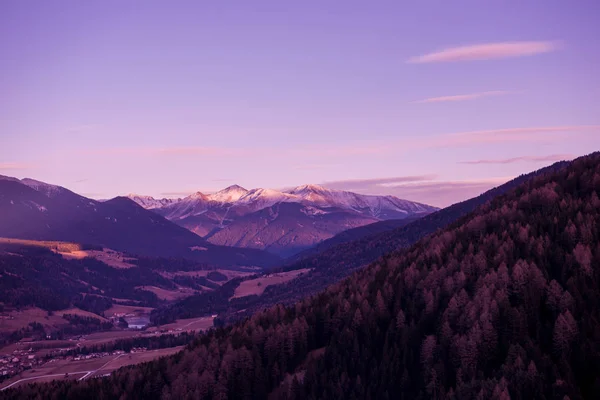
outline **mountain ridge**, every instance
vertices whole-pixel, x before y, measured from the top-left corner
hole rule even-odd
[[[390,196],[365,195],[346,191],[329,189],[319,185],[307,184],[284,190],[257,188],[248,190],[238,185],[232,185],[211,195],[197,192],[163,207],[152,207],[153,211],[203,237],[215,244],[267,250],[280,256],[288,256],[308,248],[345,230],[382,220],[412,218],[426,215],[439,209],[438,208]]]
[[[1,178],[0,183],[0,236],[24,239],[41,240],[56,240],[98,245],[129,253],[153,256],[185,257],[207,263],[267,266],[277,262],[278,258],[272,254],[253,249],[227,248],[209,243],[197,235],[151,211],[145,209],[127,197],[119,197],[101,202],[81,196],[65,188],[29,179],[22,180]],[[193,251],[198,247],[204,247],[207,251]]]

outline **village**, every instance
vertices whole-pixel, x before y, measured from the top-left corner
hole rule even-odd
[[[120,350],[116,350],[109,352],[95,352],[87,354],[73,355],[68,355],[69,349],[60,349],[44,357],[37,357],[32,347],[26,350],[15,350],[10,354],[0,355],[0,382],[28,370],[34,371],[35,367],[41,367],[55,362],[59,360],[74,361],[78,361],[95,359],[99,359],[107,357],[124,355],[126,351]],[[144,347],[134,347],[127,353],[134,354],[149,351]]]
[[[157,357],[178,351],[183,347],[179,345],[166,348],[149,348],[142,346],[127,346],[124,350],[120,348],[110,349],[116,342],[134,340],[156,338],[167,334],[177,338],[181,334],[205,330],[211,327],[214,316],[189,319],[158,327],[148,327],[143,317],[124,314],[112,316],[116,319],[133,319],[126,329],[74,335],[64,340],[55,340],[46,335],[44,340],[33,340],[27,337],[0,350],[0,388],[3,389],[19,380],[31,382],[38,378],[51,377],[55,379],[84,379],[106,375],[121,366],[151,360]],[[110,350],[104,351],[97,351],[105,346]]]

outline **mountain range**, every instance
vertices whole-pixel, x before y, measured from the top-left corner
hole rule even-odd
[[[317,185],[304,185],[283,191],[260,188],[249,190],[237,185],[233,185],[213,194],[195,193],[182,199],[155,199],[151,197],[132,194],[128,197],[143,207],[160,215],[197,234],[213,244],[265,250],[281,256],[289,256],[306,249],[343,231],[381,221],[421,217],[437,210],[435,207],[390,196],[375,196],[330,189]]]
[[[6,391],[7,398],[118,398],[123,395],[136,399],[208,398],[275,398],[300,400],[321,398],[380,399],[597,399],[600,392],[600,268],[600,236],[600,153],[574,160],[564,168],[559,164],[479,197],[394,230],[387,237],[396,237],[396,243],[413,243],[409,248],[393,251],[315,296],[305,297],[289,308],[278,303],[230,326],[209,330],[175,355],[118,371],[103,379],[58,381]]]
[[[101,246],[134,254],[171,257],[183,257],[215,265],[265,266],[277,263],[279,258],[267,252],[253,249],[231,248],[213,244],[155,213],[145,209],[126,197],[119,197],[103,202],[93,200],[76,194],[65,188],[26,178],[22,180],[10,177],[0,176],[0,236],[25,239],[66,241]]]

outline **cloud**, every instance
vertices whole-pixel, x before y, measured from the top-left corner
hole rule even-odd
[[[510,158],[500,159],[485,159],[470,161],[464,161],[458,162],[461,164],[468,164],[472,165],[485,164],[508,164],[525,161],[526,162],[553,162],[573,159],[576,156],[569,154],[553,154],[555,155],[541,156],[523,156]]]
[[[387,178],[380,178],[357,180],[345,180],[323,183],[324,186],[334,189],[347,190],[365,194],[386,195],[393,195],[405,199],[424,203],[440,207],[444,207],[476,196],[492,188],[502,184],[512,179],[512,177],[500,177],[470,180],[452,180],[448,181],[438,180],[436,175],[420,175],[422,176]]]
[[[413,103],[426,103],[449,102],[464,101],[468,100],[472,100],[480,98],[496,96],[505,95],[515,93],[511,91],[485,91],[485,92],[457,95],[445,96],[429,98],[421,100],[416,101]]]
[[[223,156],[238,155],[248,153],[251,149],[216,147],[188,146],[176,146],[174,147],[138,147],[116,148],[109,148],[94,150],[89,150],[85,153],[100,155],[123,155],[156,156],[196,156],[200,155],[207,156]]]
[[[523,41],[519,42],[507,42],[489,43],[448,48],[427,54],[410,58],[407,63],[424,63],[447,62],[482,60],[498,59],[527,56],[555,51],[561,47],[561,43],[554,41]]]
[[[35,167],[31,164],[21,163],[0,163],[0,170],[22,170],[31,169]]]
[[[386,193],[399,197],[421,202],[440,207],[445,207],[477,196],[514,178],[512,177],[498,177],[474,180],[434,181],[408,185],[395,186],[388,189]]]
[[[374,187],[387,187],[400,184],[429,181],[436,179],[437,175],[431,174],[427,175],[405,176],[381,178],[359,179],[354,179],[324,182],[323,181],[322,185],[331,189],[348,190],[367,190]]]
[[[332,161],[330,165],[339,164],[337,158],[372,156],[387,154],[399,154],[417,150],[444,147],[455,147],[476,144],[533,141],[555,141],[567,138],[572,139],[574,134],[586,132],[600,131],[600,125],[571,125],[569,126],[550,126],[496,129],[440,134],[423,137],[413,136],[399,140],[377,141],[370,140],[356,141],[345,144],[315,145],[305,146],[245,148],[237,147],[200,147],[196,146],[107,148],[96,150],[86,149],[74,153],[81,155],[160,157],[202,156],[207,157],[238,157],[245,160],[249,158],[267,157],[271,159],[277,158],[287,163],[292,159],[296,162],[307,161],[306,166],[299,165],[298,169],[317,169],[326,166],[317,160],[309,160],[309,158],[325,158]]]
[[[477,144],[489,144],[517,142],[552,142],[571,139],[575,136],[583,133],[596,132],[600,133],[600,125],[567,125],[565,126],[547,126],[512,128],[490,129],[440,134],[422,137],[413,136],[403,139],[384,142],[366,141],[340,146],[324,146],[312,148],[308,147],[297,149],[278,149],[275,154],[284,157],[329,157],[358,157],[370,155],[399,154],[413,151],[444,147],[459,147]]]
[[[574,125],[572,126],[554,126],[538,127],[516,128],[498,129],[462,132],[443,135],[436,137],[430,144],[435,147],[442,146],[458,145],[478,143],[491,143],[513,141],[539,140],[539,134],[551,134],[575,132],[577,133],[585,131],[600,131],[600,125]]]

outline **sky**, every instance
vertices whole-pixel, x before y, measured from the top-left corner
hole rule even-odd
[[[211,192],[236,183],[247,188],[283,188],[309,183],[370,194],[389,194],[442,207],[466,199],[515,177],[563,159],[574,158],[600,149],[600,1],[468,1],[258,1],[63,1],[3,0],[0,4],[0,175],[28,177],[63,186],[90,198],[106,198],[131,193],[177,198],[196,191]]]

